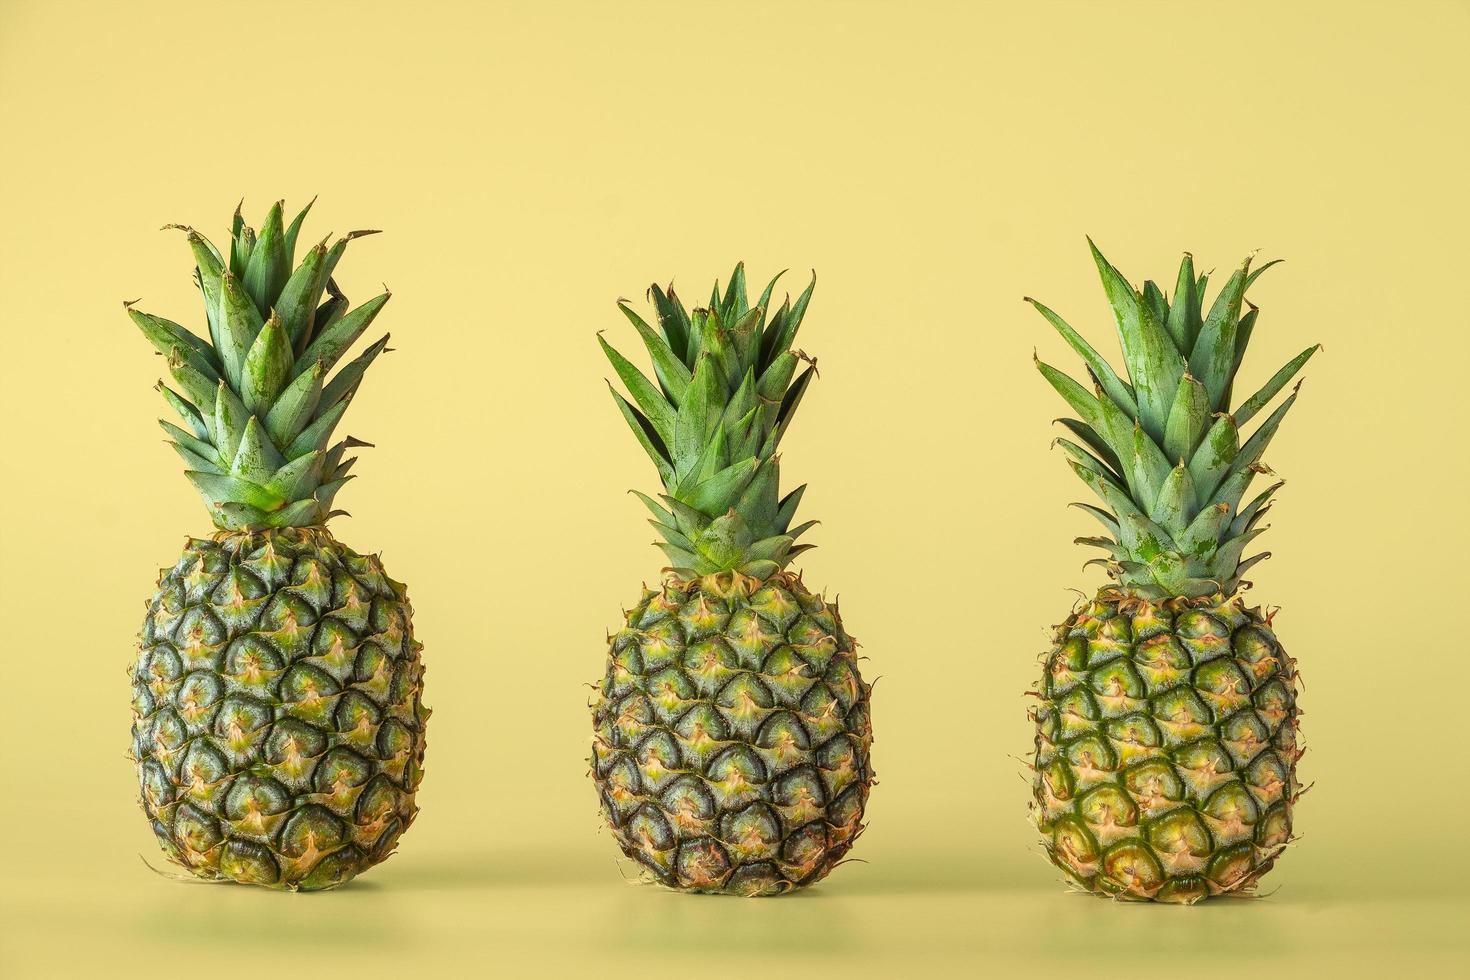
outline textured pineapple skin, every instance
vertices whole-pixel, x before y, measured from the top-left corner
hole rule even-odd
[[[421,701],[423,672],[405,588],[387,577],[377,556],[354,554],[320,526],[253,532],[220,532],[211,539],[190,539],[176,565],[163,571],[140,635],[142,647],[132,675],[134,699],[132,753],[138,765],[142,807],[168,857],[200,878],[304,891],[337,887],[386,858],[416,815],[415,793],[421,779],[427,716]]]
[[[1295,663],[1280,646],[1268,619],[1236,598],[1149,601],[1105,590],[1058,627],[1038,688],[1032,812],[1050,859],[1077,885],[1094,893],[1122,899],[1192,903],[1208,896],[1249,892],[1292,838],[1292,807],[1299,794]]]
[[[782,571],[763,581],[728,572],[689,581],[670,580],[658,591],[646,590],[611,641],[606,673],[592,707],[594,726],[592,771],[603,813],[622,851],[668,888],[756,897],[779,894],[823,879],[846,854],[863,829],[862,818],[873,775],[870,765],[870,688],[859,675],[854,640],[844,630],[835,604],[809,592],[794,575]]]

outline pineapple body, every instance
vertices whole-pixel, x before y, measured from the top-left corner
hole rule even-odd
[[[869,687],[859,675],[853,638],[845,632],[836,605],[808,591],[795,575],[780,571],[763,580],[733,571],[687,580],[671,578],[660,591],[646,590],[611,641],[606,672],[593,707],[594,730],[593,774],[604,815],[621,849],[663,884],[681,890],[755,896],[774,895],[820,880],[841,860],[861,832],[864,808],[871,785]]]
[[[1297,673],[1266,618],[1236,597],[1153,600],[1125,595],[1109,587],[1057,627],[1038,688],[1033,815],[1050,859],[1084,890],[1124,899],[1192,903],[1208,896],[1248,891],[1291,840],[1291,808],[1299,791],[1297,780]]]
[[[253,531],[223,531],[208,539],[190,539],[179,561],[162,573],[141,631],[141,649],[133,674],[134,710],[132,749],[138,768],[143,808],[167,856],[199,877],[311,891],[339,886],[387,857],[416,815],[415,793],[421,778],[427,712],[421,702],[423,672],[405,588],[387,577],[377,556],[356,554],[321,527],[287,527]]]

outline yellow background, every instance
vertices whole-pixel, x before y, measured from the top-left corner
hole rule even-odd
[[[860,976],[897,971],[1055,975],[1110,969],[1198,977],[1280,966],[1348,972],[1467,965],[1464,714],[1466,268],[1470,11],[1464,3],[803,3],[797,4],[1,3],[0,7],[0,293],[3,449],[0,970],[9,976],[423,970],[426,976],[500,967],[522,974]],[[315,897],[172,883],[135,803],[125,670],[154,575],[208,519],[154,425],[160,364],[121,313],[124,298],[197,327],[203,322],[174,220],[221,235],[240,195],[253,222],[277,196],[295,205],[320,192],[305,238],[367,226],[389,232],[352,245],[339,279],[358,301],[388,282],[393,346],[355,402],[349,431],[371,441],[335,533],[409,583],[425,652],[432,721],[422,817],[392,861],[341,892]],[[1267,881],[1268,899],[1194,908],[1117,907],[1065,893],[1039,855],[1025,817],[1026,690],[1052,624],[1098,579],[1070,539],[1093,526],[1065,503],[1087,496],[1048,444],[1062,404],[1030,367],[1032,349],[1075,372],[1076,361],[1020,297],[1040,296],[1111,353],[1111,324],[1082,235],[1089,232],[1130,278],[1171,284],[1181,250],[1222,271],[1252,250],[1289,259],[1252,290],[1264,313],[1246,373],[1256,382],[1313,340],[1326,344],[1267,459],[1286,479],[1253,597],[1284,608],[1275,622],[1306,678],[1301,839]],[[674,277],[693,300],[742,257],[756,281],[788,266],[793,290],[815,266],[821,280],[800,342],[823,366],[783,457],[818,527],[805,579],[836,594],[876,677],[876,787],[859,858],[809,894],[766,903],[687,898],[625,883],[585,776],[587,684],[602,672],[604,632],[662,564],[635,499],[655,478],[608,399],[595,330],[637,347],[613,300]]]

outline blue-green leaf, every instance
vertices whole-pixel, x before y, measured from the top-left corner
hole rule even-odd
[[[294,352],[301,352],[309,341],[318,304],[325,286],[324,262],[327,253],[325,247],[319,244],[308,251],[302,262],[290,276],[276,301],[275,312],[280,316]]]
[[[284,502],[261,487],[249,481],[233,476],[187,470],[185,475],[201,493],[207,502],[212,504],[234,502],[244,504],[268,512],[279,508]]]
[[[326,455],[323,450],[313,450],[278,467],[265,483],[264,488],[287,501],[295,501],[310,498],[316,488],[321,482]]]
[[[1232,534],[1240,534],[1250,529],[1259,514],[1264,514],[1269,508],[1269,503],[1276,492],[1284,485],[1284,481],[1278,480],[1259,494],[1247,505],[1241,508],[1231,526]]]
[[[1123,477],[1123,465],[1117,454],[1100,433],[1089,424],[1070,418],[1060,418],[1056,421],[1078,436],[1117,477],[1121,481]]]
[[[1220,414],[1215,420],[1189,461],[1190,472],[1201,504],[1211,499],[1217,487],[1237,455],[1239,446],[1238,439],[1238,430],[1231,416]]]
[[[128,315],[158,352],[167,357],[173,357],[176,352],[212,381],[220,380],[219,365],[212,348],[200,338],[179,324],[173,321],[137,310],[125,303]]]
[[[813,269],[811,281],[808,286],[789,309],[784,307],[773,320],[762,341],[761,358],[760,362],[762,366],[768,365],[781,354],[793,348],[796,336],[802,322],[816,284],[816,274]]]
[[[1265,271],[1274,266],[1283,262],[1285,259],[1274,259],[1263,264],[1250,273],[1246,279],[1244,285],[1247,290]]]
[[[160,381],[155,386],[165,400],[190,427],[199,439],[208,441],[211,437],[210,428],[200,410]],[[211,390],[208,410],[210,420],[213,414],[213,393]]]
[[[1105,394],[1130,418],[1138,416],[1138,409],[1132,389],[1120,379],[1108,363],[1080,334],[1058,315],[1045,305],[1028,297],[1027,301],[1042,315],[1085,362]]]
[[[630,492],[636,495],[659,523],[671,526],[677,526],[676,518],[672,512],[665,509],[649,496],[635,489]]]
[[[284,237],[287,262],[288,266],[294,262],[295,251],[299,233],[304,221],[315,202],[316,198],[314,197],[296,216],[286,230]]]
[[[1213,563],[1217,569],[1229,569],[1238,574],[1237,567],[1244,549],[1250,542],[1264,532],[1265,528],[1257,528],[1232,538],[1221,544],[1217,551]]]
[[[661,480],[666,487],[672,487],[676,479],[675,472],[666,447],[648,419],[635,409],[609,382],[609,389],[625,420],[649,458],[654,462]]]
[[[277,202],[271,206],[241,278],[246,291],[262,316],[268,315],[289,275],[290,269],[283,229],[282,202]]]
[[[185,464],[186,471],[191,471],[216,474],[223,474],[223,469],[213,460],[200,455],[193,450],[177,442],[169,442],[168,445],[173,448]]]
[[[233,459],[244,433],[248,421],[252,417],[241,401],[222,380],[217,386],[214,407],[214,421],[212,427],[215,437],[214,441],[221,460]]]
[[[1181,553],[1196,560],[1206,560],[1213,554],[1219,543],[1222,535],[1230,523],[1230,508],[1224,503],[1208,506],[1199,511],[1188,526],[1182,533],[1175,536],[1176,543]]]
[[[729,282],[724,299],[721,308],[729,312],[732,320],[742,317],[748,311],[745,272],[743,262],[737,262]]]
[[[1063,437],[1059,437],[1054,440],[1054,446],[1061,448],[1073,462],[1081,465],[1112,483],[1121,491],[1127,492],[1125,478],[1100,457],[1076,443]]]
[[[341,368],[323,388],[321,398],[321,407],[325,408],[335,404],[340,400],[350,397],[356,390],[368,367],[386,350],[390,335],[386,334],[356,358]]]
[[[1231,465],[1230,470],[1234,472],[1253,465],[1259,461],[1283,418],[1293,405],[1298,394],[1295,389],[1292,394],[1262,423],[1241,448]]]
[[[240,388],[245,357],[264,323],[260,314],[238,278],[232,273],[226,272],[221,279],[218,356],[224,370],[224,376],[233,388]]]
[[[769,458],[760,463],[754,475],[733,505],[751,529],[762,530],[772,527],[779,509],[779,458]]]
[[[1171,400],[1185,367],[1183,358],[1163,326],[1143,298],[1107,260],[1089,238],[1089,246],[1100,274],[1106,295],[1113,310],[1129,376],[1138,405],[1138,418],[1151,438],[1162,439]]]
[[[1169,460],[1176,462],[1190,460],[1209,422],[1210,414],[1208,395],[1203,385],[1186,372],[1181,378],[1171,406],[1164,434],[1164,448]]]
[[[1166,325],[1168,314],[1168,305],[1164,294],[1152,280],[1146,280],[1141,294],[1144,302],[1153,315],[1154,320],[1161,325]]]
[[[247,410],[264,418],[290,379],[293,360],[291,346],[278,317],[274,315],[262,328],[246,355],[242,372],[241,395]]]
[[[237,277],[243,276],[255,239],[254,230],[245,224],[241,211],[243,200],[237,206],[233,217],[231,233],[231,249],[229,271]]]
[[[276,446],[287,447],[310,422],[316,411],[322,392],[323,369],[319,363],[314,363],[309,370],[297,376],[278,397],[267,413],[265,423],[267,432]]]
[[[657,284],[652,284],[649,290],[655,306],[660,328],[672,351],[692,370],[694,359],[693,353],[690,349],[690,321],[687,313],[671,287],[666,294]]]
[[[759,462],[756,458],[748,458],[736,462],[693,488],[689,493],[681,496],[683,502],[709,516],[716,517],[730,508],[753,476]]]
[[[316,360],[321,362],[326,369],[330,370],[372,322],[392,295],[385,292],[364,303],[318,333],[308,347],[295,361],[295,370],[299,373]]]
[[[1162,484],[1150,513],[1151,519],[1166,530],[1176,540],[1187,528],[1197,512],[1198,503],[1194,486],[1186,466],[1181,463],[1173,468]]]
[[[672,435],[671,445],[675,469],[681,476],[686,473],[702,453],[707,440],[722,413],[724,391],[719,368],[714,358],[708,353],[702,353],[698,359],[684,400],[671,421]]]
[[[258,420],[253,414],[247,420],[237,448],[233,456],[229,469],[230,475],[263,485],[286,461],[270,441]]]
[[[213,413],[216,397],[216,390],[222,381],[201,372],[192,362],[179,357],[169,359],[168,366],[171,375],[180,386],[184,395],[204,414]]]
[[[676,406],[682,401],[692,378],[692,373],[670,346],[666,339],[655,331],[624,303],[619,303],[619,308],[638,331],[653,362],[656,375],[670,401]]]
[[[1157,445],[1140,424],[1135,424],[1132,441],[1132,450],[1127,459],[1127,474],[1133,498],[1149,512],[1153,511],[1161,489],[1172,470],[1167,459]]]
[[[1107,511],[1094,505],[1082,502],[1073,502],[1070,506],[1080,509],[1088,513],[1100,522],[1114,537],[1118,537],[1120,533],[1119,525],[1114,515]]]
[[[341,401],[326,410],[297,435],[283,455],[289,459],[294,459],[312,450],[326,448],[332,433],[345,411],[348,401]]]
[[[1321,345],[1313,345],[1302,352],[1284,366],[1257,392],[1240,405],[1233,414],[1238,426],[1244,426],[1293,378],[1313,355],[1321,349]]]
[[[323,484],[314,492],[313,497],[317,502],[321,510],[325,511],[330,508],[336,495],[344,485],[356,477],[347,476],[329,481]]]
[[[1249,266],[1249,259],[1233,273],[1217,297],[1203,325],[1189,362],[1190,372],[1204,384],[1214,411],[1227,411],[1224,397],[1235,366],[1235,339]]]
[[[159,420],[159,424],[174,441],[214,467],[219,468],[221,464],[214,446],[207,440],[207,436],[203,435],[196,436],[164,420]],[[190,467],[198,470],[202,467]]]
[[[778,530],[784,532],[788,529],[806,489],[807,485],[802,484],[786,495],[780,502],[773,525]]]
[[[708,527],[713,519],[691,506],[670,495],[660,495],[660,499],[668,505],[675,518],[678,528],[687,536],[695,536]]]
[[[1186,353],[1192,351],[1200,329],[1199,300],[1195,292],[1196,280],[1191,256],[1187,252],[1182,259],[1175,287],[1174,298],[1168,312],[1166,327],[1178,350]]]
[[[801,374],[787,391],[782,401],[781,407],[778,413],[776,425],[771,435],[775,438],[768,438],[769,449],[763,448],[762,456],[770,456],[779,444],[789,426],[812,379],[816,373],[816,367],[813,363]]]
[[[660,439],[667,445],[675,443],[675,412],[658,387],[598,334],[597,341],[636,404],[653,426]]]
[[[685,472],[677,472],[678,483],[674,493],[682,499],[687,499],[692,488],[727,467],[731,462],[727,450],[726,432],[723,426],[717,426],[713,437],[707,441],[700,455],[693,460]]]
[[[221,345],[218,320],[219,314],[220,286],[224,263],[218,249],[206,238],[193,229],[183,225],[165,225],[165,229],[183,230],[196,263],[196,280],[204,300],[212,346],[217,351]]]

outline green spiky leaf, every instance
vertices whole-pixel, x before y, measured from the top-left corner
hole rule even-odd
[[[383,306],[387,293],[352,311],[331,276],[349,241],[373,231],[351,232],[328,250],[324,243],[310,249],[296,271],[290,270],[310,203],[285,227],[282,203],[271,206],[257,234],[236,208],[229,246],[224,252],[192,228],[181,226],[194,257],[196,281],[204,297],[209,341],[173,321],[129,308],[127,313],[155,349],[166,355],[178,392],[159,383],[159,390],[188,428],[162,423],[221,529],[240,530],[320,523],[332,516],[331,499],[346,482],[353,459],[342,459],[346,449],[367,444],[350,438],[326,448],[366,370],[386,348],[386,335],[326,381],[329,373]]]
[[[1079,504],[1108,528],[1111,537],[1085,540],[1108,551],[1105,568],[1125,586],[1147,596],[1204,596],[1237,588],[1241,573],[1264,556],[1242,559],[1242,550],[1260,530],[1273,487],[1235,513],[1254,476],[1267,472],[1263,453],[1297,395],[1293,391],[1242,444],[1242,430],[1297,374],[1318,349],[1313,345],[1275,373],[1260,390],[1231,410],[1232,389],[1261,311],[1245,300],[1245,292],[1269,263],[1252,271],[1248,260],[1231,276],[1205,312],[1208,275],[1196,275],[1192,258],[1186,253],[1175,278],[1172,301],[1150,280],[1137,292],[1093,245],[1092,253],[1116,319],[1129,379],[1125,382],[1079,334],[1043,305],[1033,302],[1083,362],[1098,386],[1095,393],[1038,359],[1040,372],[1080,418],[1061,420],[1081,442],[1058,439],[1076,474],[1101,497],[1107,509]]]
[[[307,348],[296,360],[296,368],[298,372],[314,362],[320,362],[328,370],[338,361],[372,322],[392,295],[384,292],[346,314],[318,333]]]
[[[273,316],[262,328],[245,357],[240,388],[241,399],[249,412],[263,417],[267,414],[291,378],[293,359],[289,341],[278,317]]]

